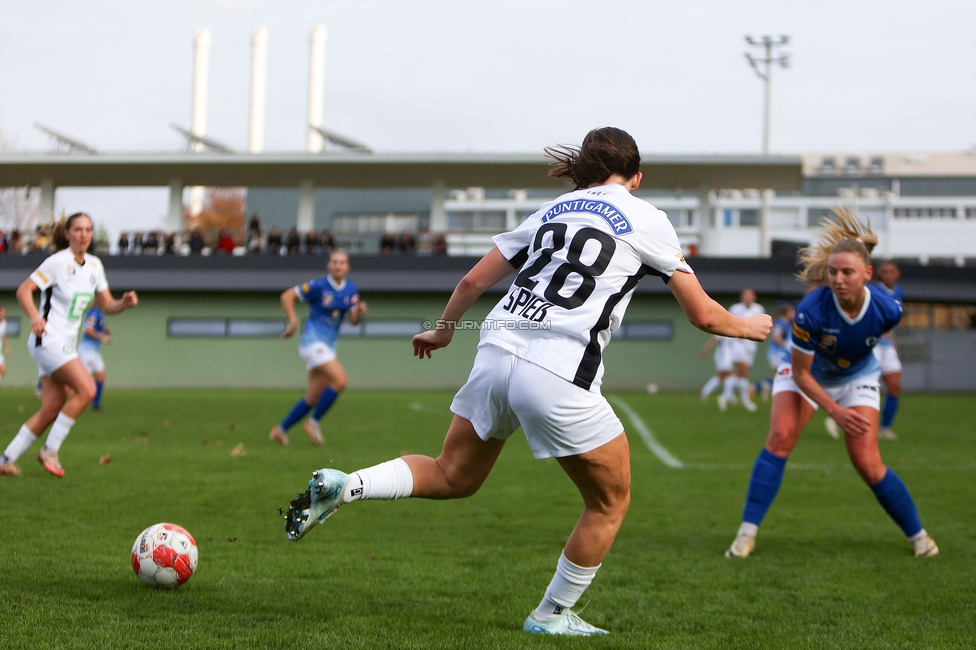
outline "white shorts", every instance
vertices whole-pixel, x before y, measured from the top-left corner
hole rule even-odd
[[[561,457],[583,454],[604,445],[623,433],[624,427],[602,394],[585,390],[539,366],[516,356],[496,346],[484,343],[479,348],[468,380],[455,396],[451,406],[452,412],[471,421],[478,436],[484,440],[492,439],[507,440],[520,425],[535,458]]]
[[[880,411],[880,389],[879,376],[873,374],[860,377],[848,383],[835,386],[822,386],[826,393],[839,405],[844,408],[851,408],[857,406],[865,406]],[[816,411],[818,407],[813,400],[801,391],[794,381],[791,364],[780,364],[774,381],[772,395],[782,392],[792,392],[799,393]]]
[[[28,352],[38,368],[38,377],[49,376],[70,361],[79,357],[73,341],[58,340],[52,339],[47,336],[42,337],[40,347],[35,344],[36,340],[33,332],[28,338]]]
[[[77,353],[80,359],[88,372],[92,374],[99,372],[104,372],[105,366],[103,358],[99,350],[83,349]]]
[[[731,341],[732,359],[733,363],[746,363],[750,368],[753,364],[755,355],[757,350],[757,344],[755,341],[740,339],[735,339]]]
[[[306,364],[307,370],[312,370],[336,359],[335,349],[322,342],[306,346],[299,347],[299,355]]]
[[[878,345],[872,350],[875,356],[881,364],[881,375],[884,376],[891,374],[902,372],[902,366],[896,349],[894,345]]]
[[[731,341],[724,341],[717,344],[714,354],[716,370],[717,373],[731,372],[733,368]]]

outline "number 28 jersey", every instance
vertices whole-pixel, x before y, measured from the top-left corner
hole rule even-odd
[[[84,263],[79,264],[69,248],[49,256],[29,277],[41,291],[39,311],[41,316],[46,319],[44,338],[77,344],[80,324],[89,305],[93,303],[96,294],[107,289],[108,285],[101,261],[96,256],[85,254]],[[32,331],[29,338],[29,346],[37,342]]]
[[[692,272],[685,260],[676,234],[665,213],[632,195],[621,185],[613,184],[569,192],[544,205],[515,230],[492,238],[497,248],[519,272],[510,289],[489,314],[481,330],[481,344],[493,344],[542,367],[586,390],[598,390],[604,372],[602,354],[613,333],[618,330],[637,283],[646,275],[655,275],[667,282],[675,271]]]

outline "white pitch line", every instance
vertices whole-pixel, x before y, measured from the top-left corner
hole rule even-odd
[[[668,467],[677,468],[685,468],[684,464],[670,453],[665,447],[658,442],[656,438],[637,413],[625,402],[620,398],[616,396],[609,396],[609,400],[621,409],[628,417],[650,451],[663,463]]]

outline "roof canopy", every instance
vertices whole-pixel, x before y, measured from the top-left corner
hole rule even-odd
[[[310,180],[318,187],[374,188],[427,187],[442,181],[447,187],[538,188],[564,188],[564,182],[546,177],[549,159],[533,154],[212,154],[42,154],[0,154],[0,187],[37,186],[45,179],[60,187],[168,186],[175,179],[186,185],[270,187],[296,187],[304,180]],[[647,189],[756,188],[785,191],[801,189],[802,161],[799,156],[775,156],[684,155],[642,157],[643,185]]]

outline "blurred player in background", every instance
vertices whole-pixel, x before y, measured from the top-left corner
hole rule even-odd
[[[708,340],[699,352],[699,357],[703,359],[714,349],[715,373],[702,388],[699,395],[701,402],[705,403],[711,393],[733,374],[732,349],[732,339],[727,337],[715,336]],[[718,403],[720,410],[724,412],[729,404],[720,397]]]
[[[809,285],[824,285],[812,291],[797,305],[792,334],[791,364],[782,364],[774,384],[769,436],[753,468],[741,526],[726,556],[745,558],[754,550],[758,528],[778,492],[788,458],[801,432],[819,405],[842,427],[852,464],[883,507],[908,538],[916,556],[933,556],[940,550],[922,526],[916,507],[903,481],[882,462],[878,444],[880,365],[873,351],[879,338],[896,326],[901,319],[902,305],[876,286],[867,284],[872,276],[870,253],[878,239],[851,211],[837,210],[838,221],[822,223],[819,243],[801,252],[801,279]]]
[[[312,415],[304,426],[312,445],[321,446],[325,443],[320,428],[320,421],[346,386],[347,374],[335,355],[340,326],[347,313],[351,324],[357,325],[368,312],[367,302],[359,300],[358,287],[346,277],[350,267],[348,253],[337,249],[331,255],[327,266],[328,276],[285,290],[281,295],[281,305],[289,320],[283,338],[289,338],[295,333],[298,323],[294,304],[296,300],[308,303],[310,313],[300,338],[299,353],[307,368],[308,373],[306,394],[293,407],[283,420],[271,429],[270,438],[281,445],[289,444],[287,430],[312,411]]]
[[[630,452],[622,424],[601,392],[603,351],[620,322],[639,279],[648,274],[663,278],[692,323],[711,334],[764,340],[773,325],[768,315],[743,320],[732,315],[705,294],[683,256],[679,240],[665,214],[629,194],[641,184],[639,151],[629,133],[607,126],[590,132],[579,149],[568,147],[546,149],[555,162],[549,175],[572,180],[577,189],[547,203],[514,231],[494,236],[495,247],[459,282],[436,328],[413,337],[413,355],[422,358],[450,343],[459,319],[484,292],[517,270],[513,285],[484,321],[472,373],[451,404],[454,415],[439,458],[411,455],[348,474],[327,468],[314,473],[308,490],[291,501],[285,529],[295,541],[345,503],[366,499],[428,498],[437,499],[463,498],[474,494],[486,479],[509,436],[521,426],[535,458],[555,458],[580,491],[585,508],[562,553],[545,596],[522,626],[532,634],[599,635],[606,632],[585,622],[571,609],[596,575],[622,523],[630,501]]]
[[[902,365],[896,348],[895,331],[894,329],[880,338],[874,351],[881,366],[881,374],[886,393],[879,432],[879,440],[897,440],[897,436],[891,429],[898,410],[901,391]],[[897,284],[901,276],[900,269],[894,261],[887,260],[879,265],[877,274],[880,281],[877,286],[900,304],[904,303],[904,292],[901,286]]]
[[[101,400],[105,379],[105,365],[100,350],[101,345],[109,345],[111,341],[111,329],[105,326],[105,314],[98,305],[93,305],[86,313],[82,329],[82,337],[78,347],[79,357],[85,367],[95,380],[96,390],[92,403],[92,409],[97,412],[101,412]]]
[[[790,341],[793,318],[795,310],[793,303],[786,301],[779,301],[776,306],[776,318],[769,341],[766,354],[773,378],[775,380],[776,373],[781,364],[785,362],[789,363],[791,342]],[[772,386],[772,379],[765,379],[760,382],[759,388],[765,401],[771,392]]]
[[[731,339],[731,353],[735,374],[724,379],[724,391],[719,398],[719,406],[721,410],[725,411],[725,405],[735,401],[735,391],[738,390],[740,399],[743,406],[748,412],[754,412],[758,409],[751,398],[751,384],[748,378],[749,372],[754,362],[757,346],[755,341],[739,339]],[[741,290],[739,303],[733,304],[729,309],[730,313],[741,318],[748,318],[765,313],[764,307],[756,302],[756,293],[752,287],[746,287]]]
[[[4,378],[6,374],[6,357],[10,355],[10,350],[7,335],[7,312],[6,307],[0,305],[0,346],[2,346],[2,351],[0,351],[0,379]]]
[[[118,301],[111,294],[101,261],[96,257],[86,253],[92,238],[92,221],[86,213],[76,213],[56,225],[53,238],[58,252],[50,256],[21,284],[16,293],[19,303],[31,322],[31,333],[28,339],[28,349],[41,377],[42,402],[40,410],[29,418],[0,457],[0,475],[19,475],[21,470],[15,463],[49,425],[53,425],[38,458],[46,471],[58,477],[65,476],[57,454],[76,419],[95,396],[96,388],[91,376],[79,359],[77,351],[79,327],[87,308],[93,301],[110,315],[138,305],[137,293],[129,291]],[[41,290],[40,309],[34,304],[33,293]],[[73,393],[69,400],[67,394],[69,389]]]

